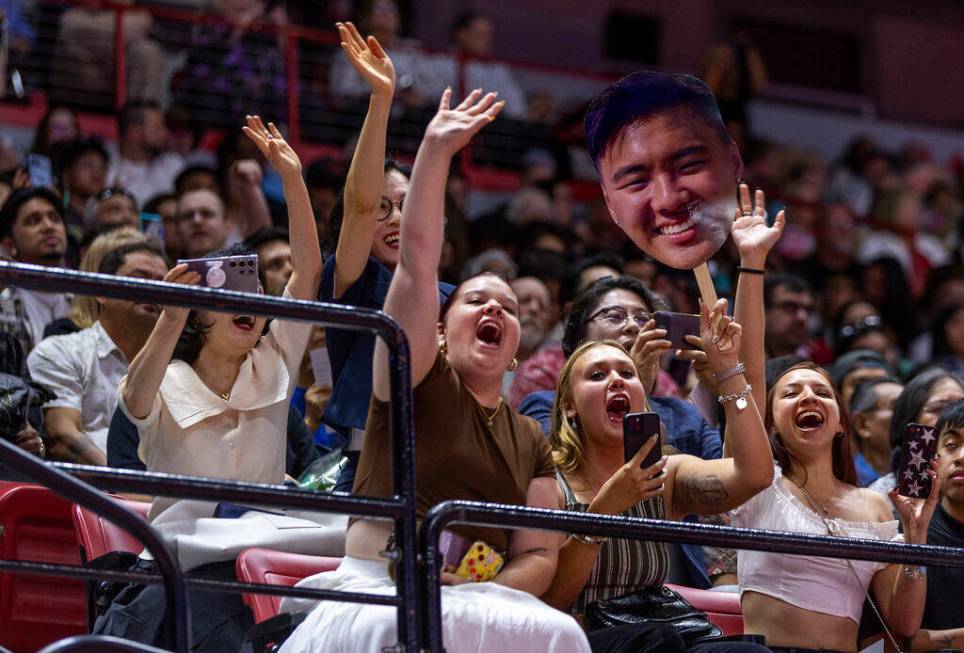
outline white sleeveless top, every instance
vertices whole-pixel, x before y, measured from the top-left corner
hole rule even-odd
[[[741,593],[752,590],[806,610],[848,618],[859,624],[865,596],[873,575],[889,563],[826,558],[742,550],[738,554],[738,577]],[[779,466],[776,466],[773,485],[731,512],[733,526],[820,535],[828,535],[828,526],[820,516],[796,498],[786,486]],[[885,522],[849,522],[836,518],[828,519],[830,534],[839,537],[902,541],[896,520]]]

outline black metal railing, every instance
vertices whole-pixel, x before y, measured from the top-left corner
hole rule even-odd
[[[418,621],[420,594],[417,582],[417,543],[414,483],[415,462],[409,349],[407,339],[395,321],[381,311],[227,291],[0,261],[0,286],[13,286],[49,292],[67,292],[211,311],[240,313],[369,331],[382,338],[388,348],[391,397],[390,420],[393,443],[393,478],[395,497],[378,499],[316,493],[256,484],[62,464],[59,469],[36,460],[11,445],[0,447],[0,462],[52,488],[56,492],[109,519],[146,543],[153,554],[160,540],[139,517],[135,516],[64,472],[104,481],[113,489],[194,498],[235,500],[393,519],[395,526],[397,595],[391,598],[377,595],[344,595],[351,600],[393,605],[397,608],[398,650],[419,651]],[[186,593],[186,583],[178,567],[160,564],[166,553],[160,553],[159,564],[174,601],[177,651],[189,651],[186,602],[177,602]],[[217,581],[210,579],[192,579],[190,584],[227,589],[339,599],[342,594]],[[82,575],[86,570],[59,565],[5,561],[1,567],[15,571],[29,568],[31,572]],[[101,579],[109,574],[97,572]]]
[[[457,500],[444,502],[431,509],[423,520],[419,531],[420,555],[424,566],[422,588],[421,639],[428,650],[443,652],[440,585],[439,536],[449,524],[464,523],[500,528],[544,530],[633,539],[693,544],[804,555],[888,562],[948,566],[964,566],[964,548],[905,544],[893,542],[812,535],[684,522],[533,508],[521,506]]]

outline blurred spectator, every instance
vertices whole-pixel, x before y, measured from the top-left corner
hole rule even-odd
[[[891,257],[885,257],[870,261],[862,267],[862,287],[864,298],[877,308],[884,323],[892,329],[902,350],[906,348],[915,335],[916,325],[911,317],[915,314],[913,299],[906,274],[897,260]]]
[[[933,358],[933,339],[930,327],[935,319],[945,308],[957,304],[964,304],[964,266],[958,263],[954,263],[932,269],[918,306],[918,323],[923,332],[916,336],[909,346],[907,352],[909,358],[915,362],[922,363],[929,361]]]
[[[164,247],[170,261],[175,261],[183,257],[183,247],[177,229],[177,197],[170,193],[163,193],[155,196],[144,205],[143,209],[144,213],[159,215],[163,221],[164,229]]]
[[[828,278],[836,273],[856,277],[858,271],[855,259],[858,237],[856,216],[847,205],[840,203],[825,206],[819,213],[814,226],[815,249],[810,257],[799,264],[795,269],[809,284],[816,293],[822,293],[826,288]],[[796,215],[791,209],[790,213],[796,221]]]
[[[114,106],[115,80],[115,37],[116,17],[114,11],[84,6],[70,6],[61,16],[51,75],[50,91],[54,98],[65,103],[104,108]],[[147,10],[126,8],[123,15],[126,76],[125,83],[126,99],[130,101],[156,101],[160,99],[163,85],[164,53],[159,44],[148,36],[154,19]],[[132,4],[129,0],[125,0],[120,4]]]
[[[703,57],[701,77],[711,89],[718,102],[721,116],[729,131],[731,122],[746,127],[748,123],[746,108],[747,103],[762,92],[767,83],[767,69],[759,50],[752,42],[748,34],[742,32],[737,34],[731,42],[719,43],[710,47]]]
[[[334,159],[322,158],[314,161],[309,165],[306,171],[306,181],[319,235],[321,241],[326,240],[332,210],[337,202],[339,192],[344,184],[345,173],[342,166]]]
[[[141,243],[147,240],[143,233],[132,227],[120,227],[95,238],[82,256],[79,267],[81,272],[97,272],[104,257],[113,250],[130,243]],[[51,336],[68,334],[90,327],[98,318],[98,306],[95,296],[80,294],[72,296],[69,316],[49,323],[42,334],[45,339]]]
[[[891,455],[889,440],[889,429],[895,403],[904,386],[893,376],[884,376],[876,379],[864,381],[857,385],[849,405],[849,409],[856,445],[854,460],[860,486],[865,487],[890,471]]]
[[[78,241],[82,240],[85,229],[84,215],[87,202],[96,194],[105,188],[109,156],[101,141],[96,138],[74,140],[64,143],[57,161],[56,170],[61,182],[62,193],[64,200],[64,216],[69,234]]]
[[[63,218],[59,211],[60,198],[50,189],[31,187],[14,191],[0,211],[0,235],[5,253],[17,262],[52,267],[62,267],[67,246],[66,232]],[[8,286],[0,292],[0,331],[11,333],[19,340],[25,352],[29,353],[42,338],[46,325],[66,315],[70,308],[68,295],[60,293],[51,293]]]
[[[534,277],[517,277],[510,282],[510,286],[515,293],[518,301],[519,311],[518,317],[521,329],[520,341],[516,356],[517,360],[521,362],[527,359],[537,351],[544,343],[549,330],[556,322],[558,315],[553,316],[551,312],[552,306],[548,288],[538,279]]]
[[[528,110],[525,95],[515,79],[511,69],[505,64],[488,60],[493,55],[494,23],[489,17],[471,10],[460,15],[452,25],[451,35],[455,50],[454,55],[439,55],[433,58],[431,79],[426,81],[425,95],[432,98],[440,96],[447,86],[451,86],[454,90],[463,89],[462,95],[467,95],[471,89],[480,88],[499,92],[499,100],[507,101],[501,116],[522,120],[526,118]],[[460,80],[459,65],[465,59],[464,78]]]
[[[103,190],[90,198],[85,209],[85,224],[91,233],[102,234],[116,228],[126,226],[135,228],[139,226],[139,217],[137,201],[131,193],[123,188],[115,186]]]
[[[511,222],[517,225],[523,225],[533,222],[549,222],[553,220],[553,208],[551,196],[543,189],[533,186],[528,186],[517,191],[510,202],[506,210],[506,218]]]
[[[461,274],[461,279],[466,280],[484,272],[489,272],[508,282],[514,279],[517,274],[517,267],[514,261],[504,250],[497,248],[490,248],[466,261]]]
[[[257,232],[245,240],[244,244],[257,252],[260,264],[265,276],[265,293],[269,295],[281,296],[286,285],[292,273],[291,250],[287,230],[280,228],[267,228]]]
[[[864,135],[856,138],[850,143],[831,181],[831,196],[842,199],[858,216],[865,217],[869,215],[874,198],[875,188],[882,185],[890,172],[890,165],[885,156],[871,137]]]
[[[178,199],[176,225],[176,235],[183,245],[184,255],[190,258],[198,258],[210,252],[223,248],[228,241],[228,231],[230,227],[227,220],[224,203],[217,194],[209,190],[196,190],[184,194]]]
[[[209,153],[197,151],[206,128],[194,119],[189,109],[183,105],[173,104],[166,110],[164,118],[168,134],[168,148],[173,152],[188,160],[195,158],[205,158]]]
[[[193,164],[185,167],[180,171],[174,179],[174,194],[180,196],[190,191],[202,189],[209,190],[216,193],[220,193],[220,189],[218,179],[218,175],[216,169],[205,164]]]
[[[72,108],[55,104],[50,107],[41,118],[36,129],[32,146],[30,151],[34,153],[53,157],[60,145],[80,137],[80,128],[76,114]]]
[[[849,406],[856,388],[862,383],[875,379],[895,376],[895,370],[881,354],[873,350],[867,349],[856,349],[839,357],[829,369],[830,376],[839,392],[844,406]]]
[[[142,205],[150,198],[160,193],[169,192],[173,189],[173,180],[183,167],[183,159],[174,152],[167,151],[167,132],[161,111],[156,104],[148,102],[133,102],[123,106],[118,115],[118,157],[112,164],[108,177],[109,183],[128,189],[137,200],[138,205]]]
[[[128,364],[140,350],[152,330],[160,312],[160,306],[105,298],[97,298],[98,320],[91,326],[72,334],[51,337],[40,342],[29,355],[28,364],[33,377],[53,390],[58,396],[44,404],[46,432],[50,442],[50,458],[87,464],[107,465],[106,450],[108,428],[117,403],[116,389],[127,371]],[[169,267],[163,253],[156,245],[142,242],[123,245],[107,254],[99,266],[98,273],[156,280],[162,280]]]
[[[955,304],[944,309],[935,319],[931,330],[933,346],[932,356],[933,362],[956,374],[964,376],[964,304]]]
[[[257,114],[282,120],[286,112],[286,89],[284,60],[279,41],[282,37],[272,30],[261,30],[262,26],[282,28],[287,25],[285,3],[270,3],[263,0],[213,0],[213,14],[193,31],[184,75],[174,90],[177,103],[190,107],[196,119],[204,124],[221,127],[233,127],[238,118],[247,114]]]
[[[790,354],[796,354],[808,358],[810,336],[809,321],[816,308],[814,297],[810,288],[802,278],[788,274],[773,274],[766,277],[764,294],[765,314],[765,342],[767,357],[774,357]]]
[[[277,175],[269,168],[267,177],[264,169],[265,159],[240,129],[230,129],[218,150],[218,188],[210,188],[219,193],[225,204],[225,214],[229,223],[229,233],[228,244],[239,242],[260,229],[272,226],[272,209],[268,202],[274,205],[278,219],[274,221],[281,226],[287,225],[287,216],[284,203],[273,202],[266,196],[272,181],[279,181]],[[196,183],[211,184],[210,180],[202,176],[201,180],[194,179]]]

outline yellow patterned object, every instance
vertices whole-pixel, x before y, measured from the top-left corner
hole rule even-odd
[[[498,574],[504,563],[503,556],[483,541],[476,541],[471,546],[461,561],[460,565],[456,572],[458,576],[477,582],[482,582],[491,580]]]

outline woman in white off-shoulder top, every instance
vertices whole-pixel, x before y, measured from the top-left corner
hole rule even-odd
[[[849,424],[836,390],[825,370],[807,362],[788,369],[773,385],[767,397],[765,420],[777,469],[773,485],[733,512],[733,523],[737,526],[866,539],[899,540],[898,525],[884,496],[855,485],[856,477],[850,445]],[[795,647],[852,653],[858,650],[858,625],[868,589],[889,636],[899,640],[913,635],[919,626],[926,592],[925,569],[914,566],[800,556],[741,550],[737,564],[746,633],[764,634],[771,650]],[[907,542],[926,544],[927,530],[938,496],[939,484],[932,469],[933,489],[927,500],[912,499],[891,493]]]

